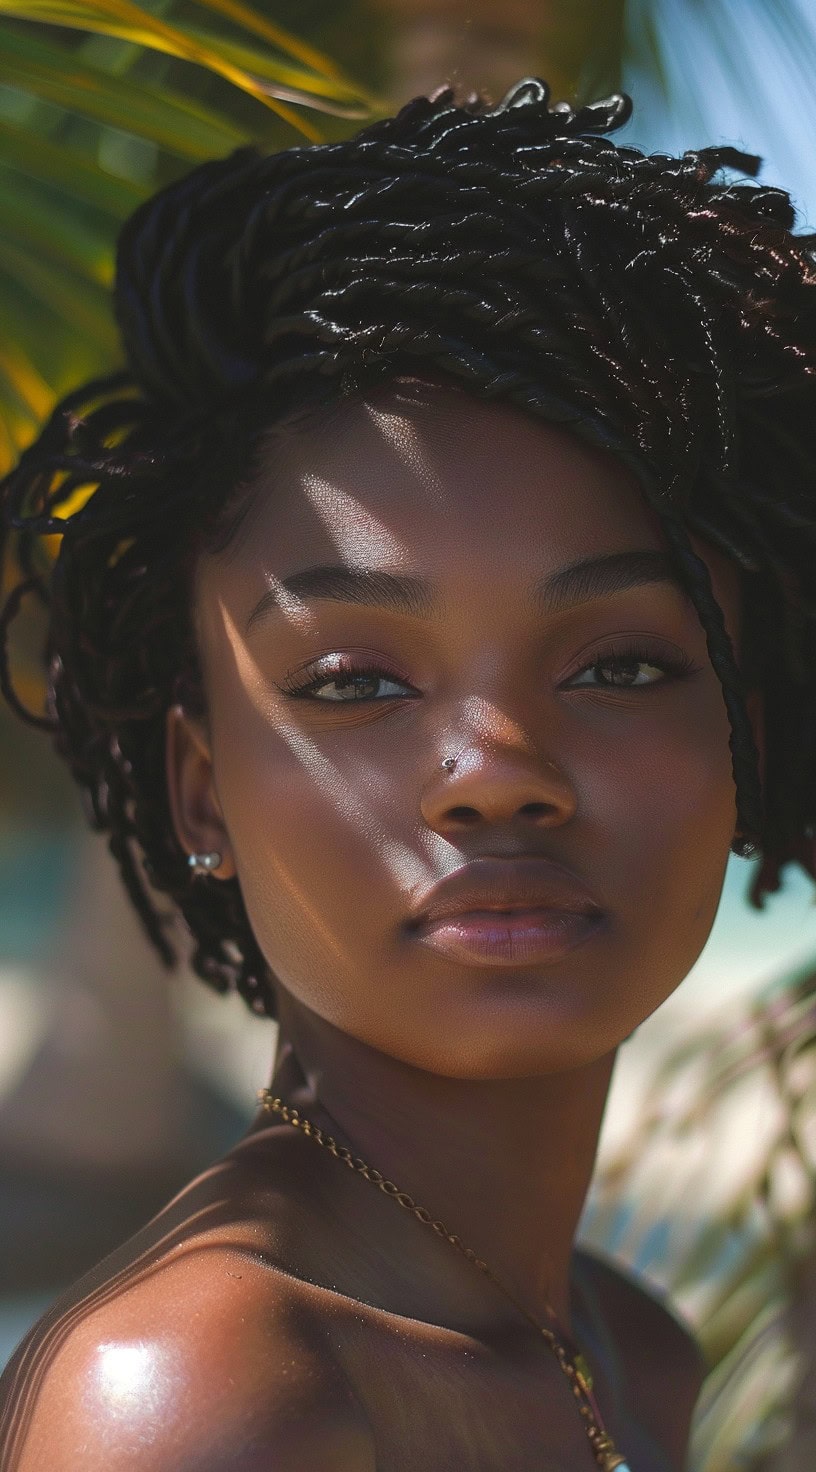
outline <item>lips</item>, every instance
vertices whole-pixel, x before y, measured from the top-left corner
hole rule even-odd
[[[416,902],[409,923],[410,930],[418,930],[446,919],[471,915],[478,912],[558,911],[600,919],[604,913],[593,897],[570,872],[548,860],[532,856],[511,859],[481,858],[464,865],[437,883]]]

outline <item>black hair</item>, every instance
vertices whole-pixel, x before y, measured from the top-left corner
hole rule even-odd
[[[649,157],[606,136],[628,119],[631,103],[620,95],[578,110],[551,105],[544,82],[522,81],[496,106],[441,90],[342,142],[264,155],[251,146],[197,167],[140,205],[119,233],[114,301],[127,367],[69,392],[0,487],[5,511],[4,555],[13,568],[0,623],[0,684],[9,703],[26,719],[48,727],[86,798],[92,825],[107,832],[131,899],[165,962],[176,957],[158,895],[169,895],[193,932],[195,971],[218,989],[236,988],[253,1009],[273,1015],[274,985],[247,920],[237,880],[193,879],[170,818],[165,767],[165,713],[176,700],[203,713],[203,689],[190,612],[192,574],[199,551],[224,545],[265,435],[277,424],[406,375],[437,377],[567,427],[624,460],[663,523],[670,555],[699,615],[727,708],[739,830],[732,851],[760,859],[749,892],[757,909],[791,861],[815,878],[816,758],[816,235],[793,235],[794,213],[787,192],[723,177],[724,169],[755,175],[760,161],[726,147]],[[28,592],[47,606],[48,716],[27,712],[14,690],[8,629]],[[691,547],[692,530],[737,562],[743,595],[744,646],[739,667],[705,565]],[[744,696],[753,682],[766,694],[765,790]]]

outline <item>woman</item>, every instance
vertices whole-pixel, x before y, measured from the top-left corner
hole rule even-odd
[[[128,370],[70,394],[4,485],[9,547],[22,572],[6,606],[5,633],[28,590],[48,600],[49,727],[105,832],[148,933],[169,964],[177,951],[161,894],[186,918],[199,976],[281,1022],[275,1069],[255,1121],[238,1145],[56,1303],[20,1346],[2,1381],[2,1469],[354,1469],[680,1469],[704,1366],[687,1329],[627,1275],[574,1248],[617,1046],[681,982],[703,949],[716,913],[729,852],[763,857],[751,889],[757,907],[792,860],[814,875],[815,237],[797,236],[784,192],[715,180],[722,166],[758,167],[727,148],[649,159],[604,137],[629,116],[628,100],[550,110],[545,84],[526,80],[493,109],[440,91],[346,142],[263,157],[250,148],[198,168],[141,206],[120,234],[115,301]],[[56,533],[61,551],[49,577],[39,545]],[[22,715],[6,661],[3,688]]]

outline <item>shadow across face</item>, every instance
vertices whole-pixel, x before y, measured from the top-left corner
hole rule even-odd
[[[196,618],[209,706],[207,724],[171,716],[168,768],[177,830],[186,848],[223,854],[222,876],[237,873],[250,922],[280,989],[328,1026],[414,1066],[454,1077],[507,1077],[572,1067],[607,1054],[678,985],[702,951],[714,920],[736,822],[728,718],[696,610],[672,574],[661,523],[622,464],[563,429],[442,385],[408,380],[338,408],[306,429],[270,434],[247,513],[227,550],[201,558],[196,585]],[[604,926],[561,956],[480,963],[428,946],[410,925],[411,915],[434,882],[471,861],[543,858],[569,872],[604,914]],[[733,640],[739,640],[739,569],[695,537]]]

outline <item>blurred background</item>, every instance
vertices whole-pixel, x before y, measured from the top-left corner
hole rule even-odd
[[[728,141],[764,158],[761,179],[792,191],[803,229],[816,223],[815,100],[816,12],[807,0],[384,0],[149,0],[142,6],[120,0],[0,0],[0,475],[12,465],[61,393],[119,362],[109,300],[116,232],[138,201],[197,162],[253,140],[270,149],[340,136],[447,80],[497,99],[521,75],[548,78],[556,99],[587,100],[621,88],[633,94],[636,113],[618,139],[657,152]],[[816,910],[812,883],[792,868],[762,914],[745,904],[753,862],[732,857],[713,935],[683,987],[621,1050],[581,1238],[666,1289],[702,1339],[712,1368],[698,1409],[690,1461],[693,1472],[812,1470],[816,1453],[816,1247]],[[145,1221],[197,1172],[237,1141],[255,1111],[255,1090],[268,1081],[275,1027],[181,972],[168,978],[140,933],[103,842],[87,832],[74,790],[44,735],[23,725],[0,711],[0,1364],[53,1296]],[[17,685],[37,701],[37,672],[22,641]]]

